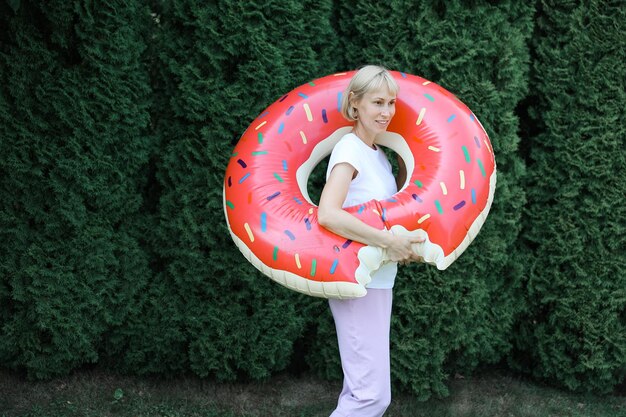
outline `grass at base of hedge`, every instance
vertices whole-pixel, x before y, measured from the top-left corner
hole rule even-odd
[[[334,407],[341,383],[324,381],[308,375],[300,377],[283,374],[264,382],[221,384],[192,377],[178,377],[170,379],[122,376],[95,369],[77,372],[68,377],[42,382],[27,381],[19,374],[0,370],[0,417],[194,417],[259,417],[263,416],[292,417],[327,417]],[[491,416],[514,417],[626,417],[626,393],[619,392],[612,396],[599,397],[573,394],[546,387],[505,374],[495,372],[471,378],[458,378],[450,381],[450,397],[420,402],[405,393],[395,393],[393,401],[385,416],[390,417],[411,416],[422,417],[487,417]]]

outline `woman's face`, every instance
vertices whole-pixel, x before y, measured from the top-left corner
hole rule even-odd
[[[386,131],[389,124],[395,113],[396,95],[391,93],[386,85],[377,90],[371,91],[367,93],[357,102],[353,104],[357,111],[357,125],[360,125],[359,130],[373,140],[377,134]]]

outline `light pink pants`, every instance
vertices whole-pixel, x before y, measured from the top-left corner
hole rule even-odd
[[[337,407],[330,417],[379,417],[383,415],[391,400],[389,338],[392,301],[392,289],[368,289],[367,295],[361,298],[342,300],[328,300],[334,318],[344,377],[343,388],[339,397]]]

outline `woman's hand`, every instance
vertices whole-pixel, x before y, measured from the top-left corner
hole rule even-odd
[[[413,262],[422,262],[423,258],[415,253],[412,247],[415,244],[419,244],[425,241],[425,237],[410,237],[398,235],[391,235],[394,237],[389,240],[389,244],[386,248],[387,258],[392,261],[401,263],[403,264]]]

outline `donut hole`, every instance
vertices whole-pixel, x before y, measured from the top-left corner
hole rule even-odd
[[[398,159],[400,157],[398,153],[397,153],[391,149],[383,146],[381,146],[381,147],[385,153],[391,165],[394,178],[398,177],[399,170],[399,166]]]
[[[326,180],[326,174],[330,157],[329,155],[313,168],[308,180],[307,187],[308,194],[313,204],[318,205]],[[391,164],[393,176],[397,178],[399,170],[398,158],[401,156],[393,150],[384,146],[381,146]]]
[[[339,128],[328,137],[317,144],[307,159],[298,169],[296,175],[297,183],[304,199],[314,205],[319,205],[320,197],[325,184],[327,170],[331,152],[336,143],[347,133],[351,130],[351,126]],[[398,156],[403,160],[407,170],[407,178],[400,188],[403,189],[408,185],[408,180],[412,175],[414,167],[414,159],[407,144],[405,139],[399,134],[390,132],[386,132],[379,135],[378,142],[387,154],[389,160],[392,166],[392,171],[395,177],[399,172],[398,161]]]
[[[330,159],[330,155],[327,156],[315,166],[310,175],[307,184],[307,190],[312,203],[319,206],[319,202],[321,195],[322,191],[324,187],[326,179],[326,173],[328,165]]]
[[[400,191],[407,187],[409,180],[412,176],[415,165],[415,160],[404,137],[396,133],[390,132],[385,132],[380,135],[377,141],[385,152],[392,168],[392,172],[395,178],[397,178],[399,170],[399,165],[398,160],[401,159],[405,165],[406,171],[406,177],[404,183],[399,185],[399,191]]]
[[[332,150],[335,145],[351,128],[347,125],[338,129],[329,136],[318,143],[314,148],[308,158],[298,169],[296,175],[297,184],[304,199],[314,205],[319,205],[320,196],[325,184],[326,172]]]

